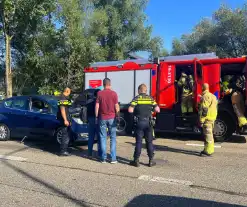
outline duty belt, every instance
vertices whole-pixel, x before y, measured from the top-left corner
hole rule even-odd
[[[137,121],[149,121],[150,119],[150,117],[136,117]]]

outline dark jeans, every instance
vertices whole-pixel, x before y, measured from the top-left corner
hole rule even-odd
[[[95,136],[97,136],[98,153],[98,156],[101,157],[101,150],[99,134],[98,125],[95,124],[95,117],[88,117],[89,131],[88,149],[88,155],[91,156],[92,156],[94,142],[95,140]]]
[[[99,129],[100,141],[102,153],[101,160],[104,161],[106,160],[107,156],[106,150],[107,140],[107,129],[108,127],[110,138],[110,147],[111,157],[111,161],[116,161],[116,119],[110,119],[108,120],[99,120]]]
[[[67,152],[68,148],[68,146],[70,139],[70,127],[68,127],[64,126],[61,131],[61,140],[60,149],[61,153],[66,152]]]
[[[145,138],[146,146],[148,155],[150,159],[153,158],[154,154],[154,147],[152,142],[153,140],[153,136],[152,134],[153,130],[151,126],[150,125],[149,120],[144,120],[142,121],[138,121],[137,125],[136,126],[136,143],[134,155],[134,159],[139,159],[140,155],[141,155],[142,145],[142,140],[144,136]]]

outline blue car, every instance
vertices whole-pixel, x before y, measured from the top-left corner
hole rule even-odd
[[[57,111],[58,109],[57,104],[58,98],[54,96],[47,96],[36,95],[32,96],[18,96],[3,100],[0,104],[0,141],[4,141],[16,137],[20,138],[27,137],[33,138],[37,137],[50,139],[53,138],[56,142],[61,143],[61,126],[59,122],[56,118]],[[73,114],[71,130],[72,132],[72,141],[88,142],[88,125],[83,123],[77,113]],[[73,110],[78,112],[80,108],[76,110]]]

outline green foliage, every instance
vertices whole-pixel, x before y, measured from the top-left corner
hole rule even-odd
[[[127,58],[130,52],[145,51],[151,52],[154,56],[167,53],[161,49],[163,43],[160,37],[151,37],[152,27],[144,25],[147,19],[144,10],[146,8],[147,0],[138,0],[134,1],[130,0],[57,0],[1,0],[4,4],[0,3],[1,14],[5,15],[8,21],[4,21],[0,18],[0,40],[4,37],[1,31],[1,25],[5,27],[9,35],[13,36],[11,44],[12,53],[13,79],[14,92],[18,94],[38,93],[43,94],[52,94],[56,90],[61,91],[67,84],[74,90],[83,88],[83,69],[91,63],[97,61],[117,60]],[[5,48],[1,44],[0,51]]]
[[[247,6],[245,5],[240,9],[236,9],[234,10],[224,5],[222,5],[219,10],[214,13],[212,20],[208,19],[203,19],[199,24],[195,26],[193,32],[188,35],[183,35],[180,40],[178,39],[174,39],[173,44],[173,48],[172,55],[190,54],[197,53],[216,52],[219,57],[236,57],[241,56],[247,54],[247,38],[246,34],[247,30]]]

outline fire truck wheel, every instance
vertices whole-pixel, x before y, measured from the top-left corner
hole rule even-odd
[[[127,123],[125,119],[124,114],[123,115],[121,112],[120,117],[117,121],[117,133],[119,136],[123,136],[127,134],[126,133]]]
[[[230,114],[224,113],[220,113],[217,118],[215,122],[214,128],[213,132],[214,136],[216,142],[221,142],[225,141],[229,138],[231,137],[235,130],[234,127],[235,126],[234,122],[229,115]]]

